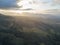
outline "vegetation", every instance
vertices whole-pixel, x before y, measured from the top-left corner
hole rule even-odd
[[[59,29],[55,29],[54,26],[53,26],[50,24],[44,23],[41,21],[37,19],[34,19],[30,17],[30,20],[28,17],[28,19],[24,17],[18,17],[20,18],[15,17],[15,18],[10,16],[6,16],[2,14],[0,14],[0,45],[60,45],[60,32],[59,31],[60,27]],[[23,18],[23,19],[22,20],[22,18]],[[37,20],[38,20],[38,21],[37,22]],[[57,27],[56,26],[56,28],[57,28]]]

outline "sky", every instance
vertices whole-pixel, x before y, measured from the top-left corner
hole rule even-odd
[[[18,6],[22,6],[23,10],[25,8],[38,9],[39,10],[40,9],[44,10],[45,9],[59,9],[60,7],[60,1],[58,0],[23,0],[19,2],[18,5]]]
[[[0,8],[6,8],[11,9],[9,8],[14,9],[16,9],[14,8],[21,10],[22,9],[23,10],[27,9],[25,10],[29,9],[34,10],[41,10],[54,9],[60,9],[60,0],[0,0]]]

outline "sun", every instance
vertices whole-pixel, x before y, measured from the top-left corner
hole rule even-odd
[[[33,0],[23,0],[21,1],[20,1],[16,4],[19,6],[21,6],[20,10],[21,9],[39,9],[39,4],[34,3]]]
[[[30,5],[30,1],[26,0],[23,0],[17,3],[18,6],[23,6],[19,9],[25,9],[32,8],[33,7],[31,3]]]
[[[45,10],[45,8],[43,4],[41,3],[37,3],[32,1],[34,0],[22,0],[18,2],[17,5],[20,6],[19,11],[17,12],[23,11],[21,12],[26,12],[39,13],[43,13],[43,10]],[[27,9],[28,9],[28,10],[27,11]]]

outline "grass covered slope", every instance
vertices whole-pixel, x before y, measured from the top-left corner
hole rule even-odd
[[[53,27],[58,25],[53,24],[55,25],[53,25],[49,23],[46,22],[49,21],[52,23],[50,20],[45,21],[47,20],[46,19],[35,17],[29,17],[19,16],[11,17],[13,16],[8,16],[1,14],[0,15],[0,45],[60,45],[60,35],[59,30],[60,28],[58,27],[57,29],[57,26],[55,30],[55,27]],[[59,29],[58,30],[58,28],[59,28]]]

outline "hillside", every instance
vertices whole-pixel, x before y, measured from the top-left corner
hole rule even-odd
[[[2,14],[0,14],[0,45],[60,45],[60,25],[55,23],[58,23],[60,22],[59,20],[56,19],[58,18],[49,18],[35,17],[21,16],[9,16]],[[57,20],[54,20],[55,19]],[[58,22],[56,22],[56,21],[57,21]]]

